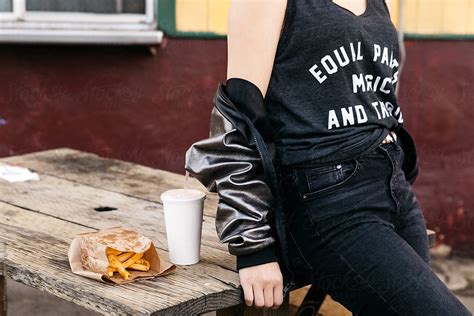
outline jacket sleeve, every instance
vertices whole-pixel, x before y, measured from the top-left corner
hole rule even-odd
[[[228,244],[228,252],[236,256],[238,270],[242,268],[270,262],[277,261],[275,232],[273,222],[274,202],[271,189],[265,181],[261,159],[254,144],[250,144],[245,136],[214,106],[211,112],[210,130],[209,138],[201,140],[193,144],[186,152],[185,169],[211,192],[217,192],[219,197],[216,215],[216,229],[220,242]],[[247,90],[251,83],[246,83]],[[252,89],[257,88],[252,83]],[[246,100],[252,100],[249,96]]]

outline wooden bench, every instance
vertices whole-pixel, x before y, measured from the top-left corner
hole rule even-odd
[[[296,312],[296,316],[317,316],[320,309],[323,304],[325,299],[326,299],[327,295],[324,291],[313,284],[310,287],[303,300],[301,304],[298,308]],[[434,246],[436,239],[436,234],[434,230],[427,229],[427,235],[430,248]]]
[[[41,290],[102,314],[161,315],[179,315],[200,314],[215,310],[217,315],[288,315],[289,297],[278,310],[264,310],[247,306],[244,302],[238,274],[235,268],[235,257],[229,254],[226,245],[219,242],[215,230],[215,212],[217,205],[217,194],[208,193],[205,203],[200,263],[189,266],[178,266],[176,271],[169,275],[119,286],[100,283],[71,273],[67,257],[68,245],[76,234],[119,225],[134,227],[153,240],[159,254],[168,260],[168,256],[162,205],[158,196],[167,189],[183,187],[185,176],[114,159],[106,159],[90,153],[64,148],[4,158],[0,162],[28,167],[39,173],[41,181],[10,184],[0,179],[0,315],[6,315],[6,300],[5,277]],[[327,295],[313,286],[306,296],[299,312],[306,310],[308,301],[319,308]],[[191,177],[189,186],[203,190],[200,183]],[[96,212],[95,207],[113,207],[117,210],[105,212]],[[434,243],[434,231],[429,231],[430,243]]]
[[[3,158],[0,162],[27,167],[39,173],[40,180],[20,183],[9,183],[0,179],[0,310],[6,315],[5,277],[41,290],[102,314],[153,315],[197,315],[217,310],[217,315],[232,315],[236,312],[243,312],[247,315],[288,315],[288,298],[280,309],[269,312],[245,304],[234,257],[227,252],[227,245],[219,242],[215,229],[215,212],[217,205],[217,195],[209,192],[205,204],[201,252],[201,261],[193,266],[177,266],[176,271],[168,275],[118,286],[103,283],[73,274],[70,270],[67,253],[70,242],[76,234],[119,225],[136,228],[153,241],[160,256],[169,260],[165,233],[164,218],[160,196],[166,189],[184,187],[184,175],[117,160],[102,158],[96,155],[65,148]],[[203,190],[202,185],[191,177],[189,186]],[[94,209],[107,206],[117,209],[112,211],[99,212]]]

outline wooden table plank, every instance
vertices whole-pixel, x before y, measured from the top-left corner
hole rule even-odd
[[[136,228],[146,236],[153,239],[157,247],[167,250],[165,221],[162,205],[151,201],[147,201],[122,194],[92,187],[68,180],[58,178],[40,173],[40,181],[35,181],[15,183],[0,181],[0,201],[29,210],[46,214],[87,227],[93,227],[102,229],[120,225]],[[219,242],[215,229],[215,218],[204,216],[203,223],[201,252],[202,258],[209,261],[235,271],[235,257],[227,253],[227,245]],[[98,212],[93,209],[100,206],[111,206],[118,209],[110,212]]]
[[[184,165],[182,175],[175,173],[114,159],[104,158],[94,154],[67,148],[60,148],[16,156],[1,158],[0,162],[20,165],[40,172],[105,190],[121,193],[133,197],[156,202],[161,204],[160,194],[171,188],[182,188],[184,184]],[[215,217],[217,206],[218,197],[216,193],[210,192],[194,178],[190,177],[188,187],[198,189],[206,192],[206,198],[204,210],[205,215]]]
[[[46,291],[85,307],[106,314],[132,314],[136,315],[163,314],[201,313],[237,304],[242,301],[241,293],[237,288],[239,283],[238,274],[203,260],[198,264],[187,266],[178,266],[174,273],[150,280],[144,280],[119,286],[100,283],[71,273],[67,257],[68,244],[77,233],[95,230],[37,212],[29,211],[0,202],[0,241],[6,242],[8,246],[5,258],[6,274],[14,280]],[[158,249],[159,255],[168,260],[168,255],[165,251]]]
[[[163,211],[160,194],[168,189],[183,187],[185,176],[118,160],[102,158],[96,155],[66,148],[47,151],[0,159],[1,162],[27,167],[39,173],[41,181],[11,184],[0,180],[0,242],[8,241],[10,249],[6,257],[7,274],[15,280],[44,290],[88,308],[107,314],[166,315],[197,314],[228,307],[225,312],[234,313],[237,309],[231,307],[243,303],[242,291],[239,287],[239,277],[235,270],[235,257],[229,254],[226,245],[219,242],[215,230],[215,213],[218,198],[217,194],[208,192],[196,179],[191,178],[187,186],[206,192],[200,263],[190,266],[179,266],[176,272],[166,276],[115,287],[108,287],[104,292],[104,284],[71,273],[67,260],[67,247],[76,233],[120,225],[136,228],[154,241],[160,255],[168,260]],[[287,313],[287,306],[277,311],[264,311],[254,308],[244,307],[245,314],[264,314],[269,315]],[[110,206],[118,209],[111,212],[97,212],[93,209],[99,206]],[[158,287],[157,282],[165,286]]]
[[[0,316],[6,316],[7,314],[7,297],[6,280],[5,271],[6,267],[4,261],[5,261],[6,253],[6,244],[1,238],[0,241]]]
[[[6,316],[7,314],[7,299],[6,282],[6,278],[3,274],[1,275],[0,276],[0,316]]]

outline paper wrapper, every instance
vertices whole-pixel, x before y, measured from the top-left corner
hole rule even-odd
[[[112,282],[118,284],[132,282],[138,279],[148,279],[168,274],[176,270],[175,265],[160,258],[152,241],[133,229],[119,226],[99,231],[79,234],[74,238],[69,247],[68,256],[71,269],[73,273],[104,282]],[[150,270],[145,272],[127,269],[130,274],[130,280],[123,279],[118,273],[114,273],[113,277],[108,276],[108,270],[109,262],[106,253],[107,246],[125,252],[144,252],[143,258],[150,262]]]

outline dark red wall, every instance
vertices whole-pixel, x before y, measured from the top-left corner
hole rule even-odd
[[[452,245],[456,252],[474,255],[474,119],[472,85],[474,81],[474,41],[406,41],[407,58],[400,81],[400,101],[406,126],[415,138],[420,160],[420,175],[414,187],[428,221],[430,228],[437,230],[440,238]]]
[[[225,39],[172,39],[166,37],[156,56],[151,56],[146,49],[135,47],[0,46],[0,157],[60,147],[69,147],[184,174],[184,152],[194,141],[207,137],[212,99],[219,81],[225,81],[227,56]],[[406,126],[416,140],[420,159],[420,174],[414,188],[427,218],[429,227],[438,231],[438,235],[459,252],[474,254],[474,195],[474,136],[472,102],[469,86],[474,80],[474,41],[407,41],[407,59],[400,81],[400,102]]]
[[[184,172],[184,151],[193,141],[207,136],[212,98],[219,80],[226,80],[226,42],[222,40],[170,40],[166,39],[156,56],[151,56],[146,48],[134,47],[64,47],[0,46],[0,117],[7,120],[6,125],[0,126],[0,157],[65,146],[139,163],[176,172]]]

